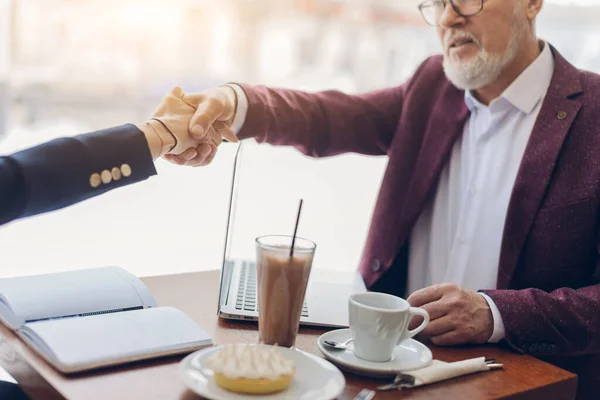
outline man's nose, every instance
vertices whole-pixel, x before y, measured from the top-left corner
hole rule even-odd
[[[448,0],[445,7],[440,16],[439,25],[441,28],[446,29],[464,25],[466,22],[466,18],[457,13],[452,5],[449,0]]]

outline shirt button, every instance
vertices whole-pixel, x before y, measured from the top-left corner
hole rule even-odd
[[[371,265],[371,270],[374,272],[379,272],[381,269],[381,264],[380,260],[376,258],[377,259],[373,259]]]

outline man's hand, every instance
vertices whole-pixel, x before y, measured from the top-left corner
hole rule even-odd
[[[453,284],[439,284],[415,291],[407,300],[411,306],[424,308],[430,314],[430,324],[420,333],[430,338],[435,345],[454,345],[470,343],[486,343],[492,335],[494,323],[492,314],[487,302],[483,296]],[[415,317],[411,323],[411,329],[417,326],[419,322]]]
[[[174,164],[192,166],[205,165],[211,162],[215,155],[217,147],[223,138],[231,142],[238,142],[237,137],[231,128],[235,115],[237,103],[235,91],[231,87],[225,86],[210,89],[197,93],[183,95],[182,100],[195,111],[189,120],[187,128],[191,137],[202,144],[207,143],[211,146],[211,152],[204,158],[200,147],[192,148],[180,153],[172,153],[163,157]]]

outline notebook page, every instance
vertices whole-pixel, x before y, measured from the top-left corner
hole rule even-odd
[[[147,309],[66,319],[51,320],[28,323],[21,329],[21,335],[40,352],[61,370],[69,372],[85,369],[91,366],[109,365],[150,355],[155,355],[179,349],[195,349],[212,344],[211,337],[193,321],[182,312],[172,307],[160,307]]]
[[[85,313],[132,308],[140,308],[144,306],[144,298],[152,297],[144,284],[132,275],[118,267],[104,267],[91,269],[39,275],[0,279],[0,293],[5,306],[2,312],[11,312],[15,315],[12,319],[17,327],[26,321],[69,316]],[[139,283],[136,287],[130,283],[130,279],[136,279]],[[140,294],[145,287],[146,293]],[[153,299],[151,305],[155,305]],[[126,276],[134,277],[128,279]]]

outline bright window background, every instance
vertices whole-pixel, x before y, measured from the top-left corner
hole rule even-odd
[[[415,1],[234,0],[78,0],[0,0],[0,155],[55,138],[145,119],[172,85],[178,85],[192,92],[233,80],[314,91],[334,88],[352,93],[401,84],[424,58],[440,50],[434,32],[420,20]],[[212,166],[200,169],[178,168],[162,161],[157,162],[158,176],[60,211],[16,222],[0,228],[0,277],[119,264],[140,276],[220,268],[224,239],[234,147],[226,144]],[[253,257],[253,237],[263,234],[291,234],[299,196],[306,200],[299,234],[318,242],[316,266],[348,271],[357,267],[386,158],[349,155],[315,161],[289,149],[249,144],[246,153],[235,235],[241,256]],[[600,73],[600,1],[548,1],[538,23],[538,34],[552,43],[576,66]]]

